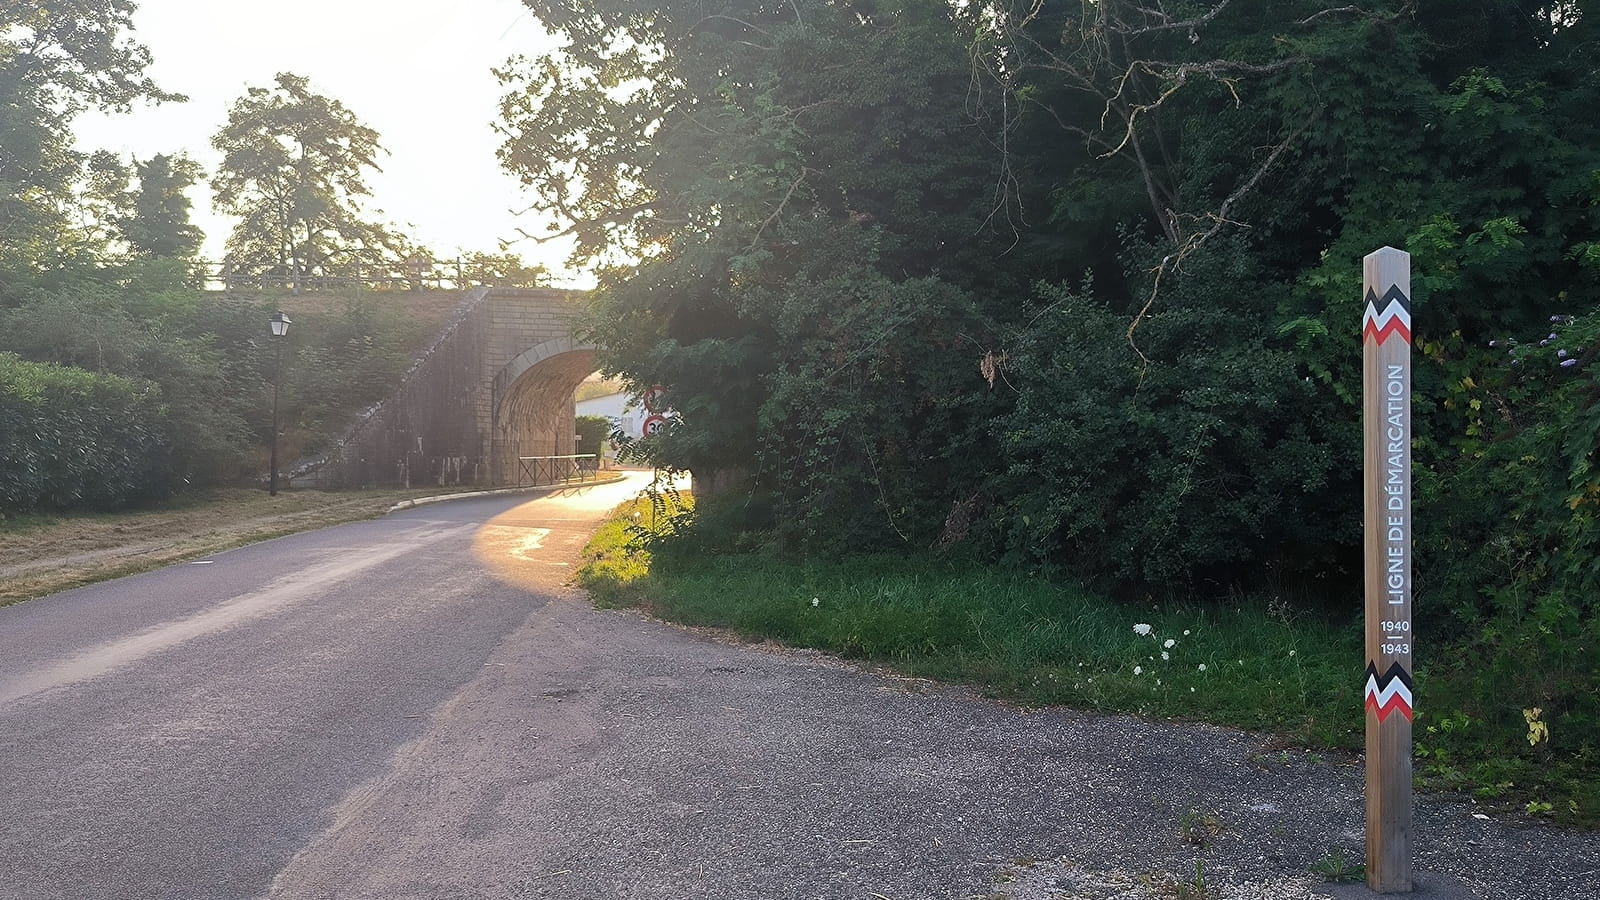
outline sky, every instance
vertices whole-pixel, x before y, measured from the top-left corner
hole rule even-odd
[[[501,170],[494,155],[500,139],[491,131],[502,89],[490,71],[514,54],[539,55],[552,42],[517,0],[456,0],[443,4],[413,0],[139,0],[132,35],[151,50],[155,61],[147,71],[162,88],[189,96],[188,103],[137,106],[131,114],[83,113],[73,127],[80,151],[106,149],[143,158],[182,150],[211,172],[220,160],[209,141],[225,122],[229,107],[251,86],[270,87],[277,72],[287,71],[308,77],[314,90],[339,101],[376,132],[389,155],[380,160],[383,172],[370,174],[367,206],[445,259],[457,250],[499,252],[498,239],[516,239],[516,225],[539,235],[543,221],[511,212],[529,205],[515,179]],[[212,212],[209,187],[204,182],[190,191],[195,223],[207,232],[204,256],[220,260],[231,221]],[[541,262],[562,275],[567,247],[523,241],[511,248],[530,262]],[[568,271],[560,282],[580,286],[586,278]]]

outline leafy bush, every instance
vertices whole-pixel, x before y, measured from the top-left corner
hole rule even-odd
[[[163,423],[171,450],[170,467],[179,485],[211,483],[236,478],[248,449],[248,422],[260,398],[250,387],[259,381],[248,346],[232,339],[246,324],[244,310],[214,301],[182,283],[187,271],[178,265],[161,262],[103,269],[88,267],[63,272],[20,291],[20,303],[13,309],[0,311],[0,347],[35,362],[52,363],[149,382],[159,387]]]
[[[575,454],[601,454],[602,445],[610,434],[612,424],[610,419],[604,416],[588,415],[580,415],[575,418],[576,441]]]
[[[1452,454],[1418,480],[1419,592],[1424,627],[1452,645],[1429,669],[1436,712],[1427,741],[1431,769],[1444,774],[1487,757],[1503,761],[1501,774],[1476,781],[1522,780],[1534,768],[1569,774],[1590,772],[1590,792],[1571,811],[1600,808],[1600,790],[1591,779],[1600,761],[1600,497],[1600,308],[1579,317],[1558,314],[1545,332],[1519,343],[1513,338],[1496,338],[1494,346],[1431,361],[1455,376],[1443,405],[1463,423]],[[1504,768],[1504,760],[1520,760],[1522,772]],[[1544,726],[1539,735],[1530,727],[1535,719]]]
[[[1020,391],[1015,412],[1004,421],[1007,469],[996,481],[1002,545],[1030,558],[1112,584],[1143,587],[1171,583],[1218,592],[1239,583],[1260,583],[1249,573],[1288,558],[1323,559],[1338,540],[1349,540],[1351,528],[1318,513],[1336,453],[1307,423],[1315,389],[1297,375],[1294,355],[1270,347],[1257,317],[1174,293],[1129,336],[1130,316],[1118,315],[1087,292],[1050,285],[1040,288],[1033,323],[1017,335],[1005,367],[1007,383]]]
[[[159,389],[150,382],[94,373],[71,367],[27,362],[13,353],[0,353],[0,515],[36,509],[80,507],[107,509],[169,493],[177,485]]]
[[[343,301],[332,307],[298,313],[284,350],[284,417],[290,454],[313,453],[341,433],[361,410],[388,397],[415,359],[413,351],[418,335],[402,318],[370,298]],[[272,347],[261,347],[262,356],[270,362]],[[264,428],[260,435],[263,442],[269,436]],[[265,315],[254,326],[260,330]]]
[[[317,448],[346,428],[356,413],[391,393],[432,324],[420,324],[371,294],[355,299],[317,297],[277,298],[293,303],[294,326],[285,340],[275,342],[265,325],[273,309],[268,300],[206,294],[186,284],[187,267],[169,260],[110,266],[86,264],[13,282],[10,308],[0,307],[0,349],[38,363],[52,363],[131,379],[156,386],[160,402],[159,427],[165,429],[171,484],[151,487],[153,497],[181,487],[236,483],[264,472],[276,354],[283,353],[282,450],[289,459]]]
[[[787,351],[774,370],[762,377],[765,399],[758,412],[760,484],[775,506],[777,533],[786,545],[835,551],[859,551],[876,546],[928,546],[936,540],[951,504],[975,492],[994,453],[988,423],[1001,401],[984,387],[973,364],[976,337],[988,331],[969,293],[938,278],[892,280],[865,267],[849,268],[825,280],[796,279],[779,292],[751,297],[749,305],[767,315],[777,344]]]

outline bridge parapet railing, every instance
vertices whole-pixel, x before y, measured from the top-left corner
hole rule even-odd
[[[600,462],[597,454],[574,454],[570,455],[518,457],[517,486],[576,483],[592,481],[598,477]]]
[[[464,290],[480,286],[520,290],[534,290],[553,286],[553,281],[542,270],[500,271],[489,269],[469,258],[459,257],[453,259],[416,258],[407,260],[356,259],[322,264],[298,272],[285,268],[237,269],[222,261],[197,261],[193,273],[205,289],[226,291],[279,290],[295,292],[342,290]]]

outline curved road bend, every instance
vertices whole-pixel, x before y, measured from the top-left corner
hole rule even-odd
[[[614,611],[596,611],[563,586],[594,523],[642,484],[639,479],[532,499],[499,497],[427,505],[375,520],[275,540],[190,563],[0,609],[0,899],[199,898],[618,898],[744,900],[980,898],[1054,898],[1086,877],[1085,897],[1132,897],[1139,872],[1191,873],[1200,857],[1212,883],[1257,886],[1222,896],[1303,900],[1313,895],[1306,869],[1334,847],[1361,848],[1359,772],[1263,752],[1259,739],[1218,729],[1051,711],[1020,713],[956,690],[881,676],[814,655],[746,647]],[[1474,889],[1425,895],[1505,900],[1585,897],[1600,866],[1596,844],[1571,833],[1476,820],[1460,805],[1429,803],[1418,809],[1419,869],[1455,875]],[[1222,828],[1205,851],[1177,839],[1178,824],[1191,805],[1213,814]],[[1018,860],[1066,856],[1062,870],[1017,870]]]
[[[582,545],[604,514],[648,481],[646,473],[622,483],[562,491],[539,498],[504,496],[424,505],[382,518],[273,540],[189,563],[0,609],[0,898],[248,897],[266,892],[274,875],[322,828],[342,799],[391,765],[397,749],[422,737],[461,687],[499,672],[489,655],[562,592]]]

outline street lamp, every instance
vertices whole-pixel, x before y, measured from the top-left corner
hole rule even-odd
[[[278,457],[279,401],[281,376],[282,340],[275,340],[275,364],[273,382],[274,391],[273,396],[269,486],[269,496],[276,496],[278,484]],[[280,310],[272,316],[269,322],[272,335],[276,338],[285,338],[291,320]]]

